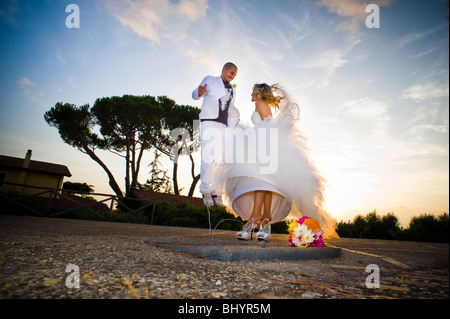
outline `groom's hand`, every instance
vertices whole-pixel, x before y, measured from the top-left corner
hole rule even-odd
[[[199,86],[198,89],[198,95],[199,97],[205,95],[203,94],[207,93],[207,84],[203,85],[205,86]]]

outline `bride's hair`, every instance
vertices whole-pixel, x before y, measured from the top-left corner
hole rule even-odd
[[[275,84],[270,86],[265,83],[260,84],[255,84],[253,87],[257,94],[257,98],[265,101],[271,106],[292,118],[295,120],[299,120],[300,116],[300,110],[298,105],[289,95],[283,87],[279,84]]]
[[[255,84],[252,90],[256,90],[258,99],[261,99],[268,103],[271,106],[277,109],[279,108],[279,105],[283,97],[279,96],[276,96],[272,93],[276,90],[279,89],[279,85],[275,84],[271,86],[265,83],[261,83],[263,84]]]

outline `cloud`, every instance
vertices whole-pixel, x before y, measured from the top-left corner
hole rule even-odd
[[[413,135],[413,140],[420,142],[426,142],[429,144],[435,144],[441,147],[448,152],[449,113],[448,105],[442,104],[438,101],[425,103],[414,112],[411,117],[411,120],[406,123],[409,128],[409,133]],[[447,138],[443,137],[447,136]]]
[[[372,133],[371,134],[373,138],[380,139],[386,137],[386,133],[388,129],[388,125],[391,119],[389,113],[390,105],[385,102],[374,100],[368,97],[360,99],[347,101],[340,106],[339,111],[354,118],[358,120],[364,120],[373,123]]]
[[[221,66],[221,63],[219,62],[214,54],[208,53],[202,50],[198,49],[189,49],[187,52],[188,56],[196,63],[202,64],[207,66],[209,69],[214,70],[219,70]]]
[[[327,86],[329,83],[330,79],[335,73],[339,69],[343,67],[350,61],[346,58],[356,45],[362,41],[355,37],[351,37],[337,48],[324,49],[315,53],[310,57],[302,57],[299,62],[297,62],[295,66],[303,70],[311,70],[309,78],[317,79],[314,81],[310,81],[310,85],[316,85],[320,87]]]
[[[26,77],[21,77],[17,82],[20,86],[24,95],[28,96],[28,98],[35,102],[44,97],[44,93],[34,90],[30,92],[30,88],[35,86],[36,84]]]
[[[436,124],[444,124],[448,126],[449,122],[448,117],[448,111],[449,113],[448,105],[442,105],[437,102],[432,103],[427,103],[419,108],[412,114],[412,119],[406,124],[410,125],[427,124],[431,123]]]
[[[177,42],[187,37],[187,30],[192,23],[206,16],[207,6],[208,0],[181,0],[177,3],[173,3],[169,0],[142,0],[126,1],[110,0],[105,2],[106,6],[112,15],[113,15],[124,25],[130,27],[133,31],[159,45],[164,40],[172,40]]]
[[[260,13],[250,10],[246,11],[228,1],[216,1],[214,9],[209,14],[205,28],[198,31],[194,40],[185,41],[186,50],[188,55],[192,58],[195,63],[201,63],[206,66],[211,70],[221,70],[216,67],[221,67],[225,61],[232,61],[238,65],[239,70],[252,70],[253,76],[256,70],[264,75],[260,77],[266,79],[273,76],[276,71],[275,61],[281,61],[283,57],[280,53],[278,47],[273,45],[272,40],[271,33],[267,32],[267,34],[262,33],[259,26],[252,23],[258,18]],[[243,73],[239,73],[239,79],[242,79]],[[215,68],[211,68],[214,64]]]
[[[433,48],[426,49],[426,50],[412,56],[414,58],[419,58],[435,52],[439,50],[439,48],[437,47],[431,47]]]
[[[208,9],[208,0],[181,0],[177,1],[167,0],[131,0],[127,1],[117,0],[105,0],[105,5],[110,13],[123,25],[129,27],[132,31],[149,40],[156,45],[175,45],[177,50],[187,56],[196,63],[202,64],[210,68],[218,68],[219,64],[214,55],[204,51],[199,45],[199,41],[194,37],[188,37],[188,30],[194,23],[206,17],[206,13]]]
[[[22,88],[23,94],[28,95],[29,93],[29,88],[36,85],[35,84],[35,83],[31,81],[31,80],[26,77],[21,77],[17,82],[20,86]]]
[[[23,87],[29,86],[33,86],[36,84],[30,80],[29,79],[25,77],[21,77],[17,82],[19,84]]]
[[[338,49],[329,49],[318,53],[315,57],[307,61],[300,62],[298,66],[304,69],[324,68],[333,70],[341,67],[345,65],[348,61],[344,57],[346,54],[346,52]]]
[[[311,20],[308,11],[304,10],[301,17],[291,15],[287,13],[279,13],[280,18],[286,25],[286,27],[282,29],[278,29],[277,25],[273,26],[275,31],[280,38],[284,41],[284,44],[287,48],[292,49],[295,43],[303,40],[307,38],[313,34],[311,27],[310,28]]]
[[[419,125],[412,128],[412,131],[416,131],[420,130],[424,131],[425,130],[435,131],[436,132],[445,134],[448,133],[449,129],[448,125],[440,125],[426,124],[422,124],[424,125]]]
[[[399,39],[395,48],[395,50],[397,50],[407,46],[417,41],[424,39],[430,35],[437,32],[446,27],[447,27],[447,24],[442,24],[434,28],[424,31],[416,32],[412,32]],[[429,53],[428,51],[427,54]]]
[[[341,17],[346,18],[342,22],[338,24],[335,30],[338,31],[347,31],[354,32],[358,30],[361,26],[365,26],[365,20],[369,13],[366,12],[367,5],[371,4],[375,4],[380,7],[390,5],[392,2],[392,0],[371,0],[367,1],[361,0],[319,0],[317,5],[325,7],[330,13],[334,13]]]
[[[418,84],[410,86],[403,91],[401,98],[404,99],[411,99],[416,102],[421,102],[427,100],[431,100],[443,97],[449,97],[449,84],[439,84],[435,82],[429,82],[427,83]]]
[[[382,120],[386,121],[390,119],[388,113],[390,107],[387,103],[370,99],[369,96],[361,99],[348,101],[342,104],[340,108],[340,111],[351,116],[359,119],[378,120]]]
[[[76,89],[75,81],[73,77],[69,76],[68,75],[67,80],[68,84],[74,89]]]

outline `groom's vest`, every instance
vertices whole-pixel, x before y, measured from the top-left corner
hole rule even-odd
[[[198,95],[198,86],[192,93],[192,98],[196,100],[203,98],[203,102],[201,107],[201,111],[199,116],[200,120],[219,120],[222,118],[226,117],[227,119],[226,123],[222,120],[220,121],[231,126],[235,126],[239,120],[239,112],[234,105],[235,102],[236,92],[232,86],[231,89],[231,100],[228,101],[229,105],[227,109],[227,114],[220,114],[220,111],[223,111],[220,106],[220,100],[227,95],[227,92],[223,82],[220,76],[218,77],[208,76],[203,79],[200,86],[207,84],[207,93],[200,97]]]

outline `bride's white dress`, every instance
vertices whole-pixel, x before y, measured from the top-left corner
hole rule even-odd
[[[255,111],[251,117],[254,127],[245,127],[241,125],[235,128],[239,130],[252,130],[257,137],[261,134],[273,134],[276,130],[276,154],[269,154],[278,164],[276,170],[266,173],[262,173],[265,167],[267,172],[267,160],[263,163],[258,160],[251,162],[226,164],[219,185],[219,191],[222,195],[222,199],[228,210],[246,220],[250,218],[254,202],[254,191],[259,190],[272,191],[271,217],[273,223],[281,221],[287,217],[298,217],[307,216],[316,219],[324,233],[324,237],[337,237],[334,219],[322,208],[323,196],[323,180],[309,158],[307,152],[306,140],[295,124],[297,122],[287,108],[281,109],[274,116],[261,119],[260,114]],[[274,139],[270,140],[272,144]]]

